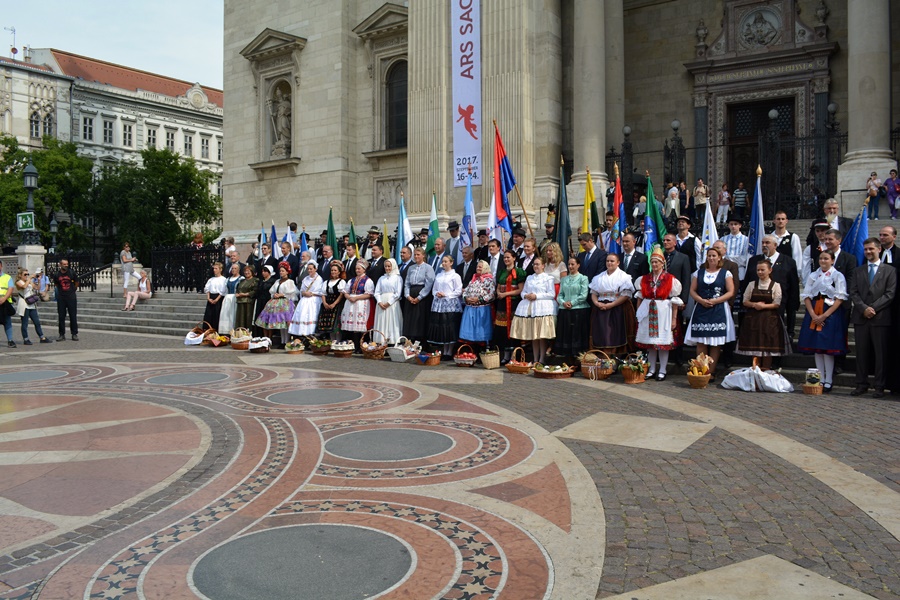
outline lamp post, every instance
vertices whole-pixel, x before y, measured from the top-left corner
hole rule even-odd
[[[21,245],[40,245],[40,238],[38,232],[33,228],[34,212],[34,207],[33,194],[34,190],[38,188],[38,172],[29,158],[29,162],[23,172],[23,185],[28,193],[26,212],[31,214],[32,228],[23,232],[21,240]]]
[[[50,231],[52,235],[52,241],[51,252],[55,254],[56,252],[56,235],[58,231],[58,224],[56,220],[54,215],[49,223]]]

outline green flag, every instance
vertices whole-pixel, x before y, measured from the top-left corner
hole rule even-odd
[[[350,244],[354,247],[356,256],[359,257],[359,252],[357,238],[355,231],[353,219],[351,217],[350,222],[350,229],[349,233],[350,241],[349,239]]]
[[[647,193],[646,191],[647,205],[645,215],[645,252],[649,254],[652,250],[653,245],[660,244],[667,231],[665,220],[660,212],[653,190],[651,180],[648,171],[647,176]]]
[[[440,236],[439,226],[436,208],[436,194],[433,192],[432,204],[429,225],[429,233],[425,249],[426,256],[431,256],[434,252],[434,243]]]
[[[570,218],[565,185],[564,168],[564,161],[561,155],[560,168],[560,175],[554,232],[554,239],[560,246],[565,257],[569,249],[569,243],[572,232],[570,222]]]
[[[337,247],[337,240],[334,226],[332,213],[333,209],[330,207],[327,227],[327,231],[326,244],[330,246],[334,251]]]

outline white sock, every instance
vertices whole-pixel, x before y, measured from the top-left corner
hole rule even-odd
[[[659,369],[658,374],[665,375],[667,371],[667,365],[669,354],[669,350],[658,350],[659,358]]]
[[[816,366],[820,375],[822,383],[825,383],[827,380],[825,364],[825,355],[817,353],[814,355]]]
[[[822,355],[824,360],[824,364],[823,383],[833,384],[833,377],[835,361],[835,357],[831,355]]]
[[[655,373],[658,350],[654,348],[648,350],[649,373]]]

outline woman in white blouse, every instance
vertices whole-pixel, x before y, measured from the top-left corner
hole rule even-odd
[[[713,360],[711,381],[715,380],[719,357],[723,346],[727,343],[735,340],[735,329],[730,307],[730,301],[734,296],[735,284],[730,271],[721,267],[721,256],[718,250],[714,247],[708,249],[705,263],[692,276],[690,294],[695,303],[691,319],[685,334],[684,345],[697,345],[697,354],[708,354]]]
[[[817,367],[820,371],[825,393],[830,392],[832,388],[835,357],[847,354],[846,334],[847,328],[845,311],[842,304],[849,299],[846,281],[843,275],[834,268],[834,254],[828,250],[823,250],[819,257],[819,269],[811,273],[800,296],[806,306],[806,313],[800,331],[797,344],[798,351],[805,354],[814,354]]]
[[[400,306],[400,301],[403,295],[403,280],[399,273],[399,269],[395,260],[391,258],[384,262],[385,273],[377,282],[374,293],[376,304],[374,323],[374,328],[384,334],[390,344],[396,343],[401,335],[402,327],[402,312]],[[375,339],[376,342],[381,343],[381,339]]]
[[[607,270],[600,273],[594,277],[589,286],[592,307],[591,324],[591,347],[600,349],[611,354],[620,354],[628,351],[629,336],[633,341],[635,328],[634,311],[631,301],[634,291],[634,287],[631,277],[619,268],[619,259],[617,254],[609,254],[606,259]]]
[[[453,268],[453,259],[448,255],[441,260],[441,269],[436,273],[432,290],[433,299],[430,318],[427,331],[427,340],[430,344],[442,346],[442,360],[451,360],[453,355],[453,346],[458,339],[462,313],[462,281],[459,275]]]
[[[244,279],[240,272],[240,263],[231,263],[231,270],[226,279],[226,294],[224,298],[221,302],[222,306],[219,321],[217,325],[219,332],[227,334],[234,328],[234,322],[237,308],[236,297],[237,285]]]
[[[536,257],[533,263],[534,273],[526,279],[521,295],[522,300],[516,308],[511,327],[510,337],[515,339],[532,341],[534,362],[545,362],[550,339],[556,339],[555,322],[558,306],[555,300],[556,292],[553,277],[544,272],[544,263],[542,258]]]
[[[269,289],[270,299],[256,320],[254,324],[263,329],[266,336],[272,337],[274,330],[280,331],[281,341],[281,346],[287,343],[289,335],[288,328],[294,312],[297,295],[297,288],[291,277],[291,268],[288,262],[282,261],[278,264],[279,280]]]
[[[213,275],[205,284],[204,289],[207,299],[207,303],[204,314],[203,321],[213,327],[217,327],[220,319],[222,303],[221,303],[227,292],[226,278],[222,274],[223,266],[221,262],[215,262],[212,267],[213,271]]]
[[[307,275],[303,280],[299,289],[299,301],[293,313],[289,330],[290,334],[296,336],[310,336],[315,333],[325,285],[323,280],[317,271],[317,265],[313,262],[309,262],[306,266]]]
[[[561,280],[568,275],[567,264],[560,245],[555,242],[551,242],[544,250],[542,257],[545,265],[544,272],[554,278],[555,289],[558,296]]]

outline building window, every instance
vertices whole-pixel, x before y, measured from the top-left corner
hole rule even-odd
[[[193,136],[186,134],[184,140],[184,155],[191,157],[193,156]]]
[[[129,124],[123,124],[123,146],[128,147],[133,147],[133,126]]]
[[[407,147],[407,116],[408,110],[407,61],[400,61],[391,68],[386,77],[386,144],[388,149]]]
[[[217,160],[221,162],[223,159],[223,144],[221,140],[217,140]]]
[[[209,138],[201,138],[201,159],[209,159]]]
[[[175,131],[166,131],[166,149],[175,152]]]
[[[85,141],[93,141],[93,131],[94,119],[91,117],[83,117],[82,128],[82,139]]]
[[[157,145],[157,129],[149,129],[147,133],[147,147],[156,149]]]
[[[222,196],[222,181],[221,179],[217,179],[216,184],[216,194],[220,199]]]
[[[103,144],[113,144],[113,130],[114,124],[112,121],[104,120],[103,123]]]
[[[41,119],[39,113],[35,111],[31,114],[30,121],[30,137],[40,139],[40,129]]]
[[[43,120],[43,136],[54,136],[54,126],[53,117],[51,114],[47,114]]]

